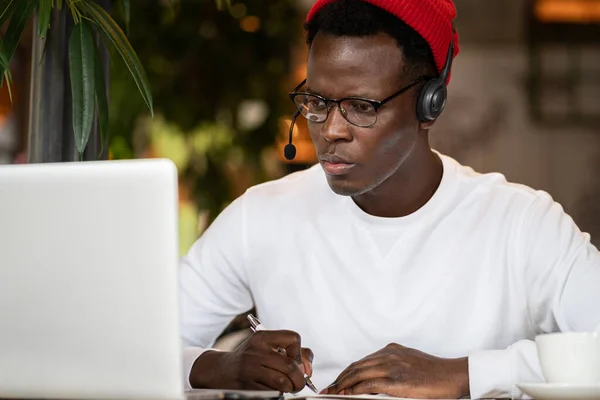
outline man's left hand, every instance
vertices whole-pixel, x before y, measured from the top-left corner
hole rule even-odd
[[[320,393],[333,395],[384,394],[396,397],[421,398],[457,398],[469,395],[468,358],[452,359],[446,359],[433,356],[414,349],[409,348],[396,344],[390,344],[381,350],[353,363],[340,374],[333,384]]]

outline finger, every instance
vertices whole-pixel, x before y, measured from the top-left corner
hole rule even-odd
[[[260,365],[265,368],[271,369],[284,375],[288,378],[292,385],[292,388],[288,391],[299,391],[305,386],[305,382],[303,373],[294,361],[285,356],[273,352],[266,357],[265,357],[260,361]],[[268,384],[266,381],[262,383]]]
[[[299,363],[300,363],[302,358],[301,345],[301,339],[300,335],[294,332],[290,331],[283,331],[287,334],[286,340],[288,340],[287,344],[284,348],[286,352],[287,356]]]
[[[281,330],[275,331],[259,331],[252,335],[255,343],[256,343],[260,346],[268,346],[272,349],[283,349],[289,358],[296,359],[300,362],[301,358],[301,340],[300,335],[293,331]]]
[[[301,348],[301,350],[302,358],[307,360],[308,362],[312,363],[314,358],[314,354],[310,348]]]
[[[308,376],[312,376],[312,364],[314,357],[314,355],[311,349],[307,348],[303,348],[301,349],[302,353],[302,360],[303,372],[307,374]]]
[[[356,367],[350,370],[341,378],[329,387],[327,389],[327,394],[337,394],[364,381],[388,378],[388,368],[383,364],[379,364],[375,366]]]
[[[377,379],[370,379],[364,380],[357,384],[351,387],[344,389],[344,395],[376,394],[384,394],[392,396],[397,396],[397,387],[393,391],[393,383],[390,379],[386,378],[381,378]]]
[[[358,368],[363,368],[373,367],[378,365],[382,363],[382,359],[378,355],[374,354],[366,357],[356,362],[350,364],[347,368],[343,370],[333,382],[332,385],[337,383],[341,380],[348,374],[352,371]]]
[[[312,377],[313,372],[312,368],[312,364],[308,361],[304,359],[301,365],[300,366],[301,371],[305,374],[310,377]]]
[[[273,369],[263,366],[259,367],[261,368],[257,368],[255,381],[266,386],[271,390],[277,390],[282,392],[287,393],[294,391],[295,386],[291,379],[285,374],[277,370]]]

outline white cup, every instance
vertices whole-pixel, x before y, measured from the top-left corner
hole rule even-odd
[[[600,332],[561,332],[557,333],[544,334],[536,336],[535,340],[542,371],[547,382],[589,385],[600,385]]]

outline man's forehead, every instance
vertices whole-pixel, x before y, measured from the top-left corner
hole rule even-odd
[[[324,83],[331,83],[345,81],[350,79],[366,81],[373,85],[382,84],[395,85],[403,74],[404,64],[401,52],[394,39],[384,34],[364,36],[365,37],[347,36],[317,35],[309,52],[307,68],[307,82],[310,87],[320,86]]]

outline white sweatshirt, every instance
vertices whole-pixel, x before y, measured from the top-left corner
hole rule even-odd
[[[252,188],[226,208],[186,255],[181,262],[182,331],[186,372],[204,349],[209,348],[233,317],[256,306],[259,318],[268,329],[290,329],[300,333],[303,346],[314,350],[313,381],[320,390],[328,386],[347,365],[393,342],[442,357],[469,357],[471,397],[522,397],[516,383],[543,380],[533,339],[540,332],[593,330],[600,319],[600,253],[547,193],[507,182],[501,174],[479,174],[442,155],[444,171],[440,187],[428,203],[412,215],[399,218],[381,218],[366,214],[348,197],[333,194],[319,165]]]

